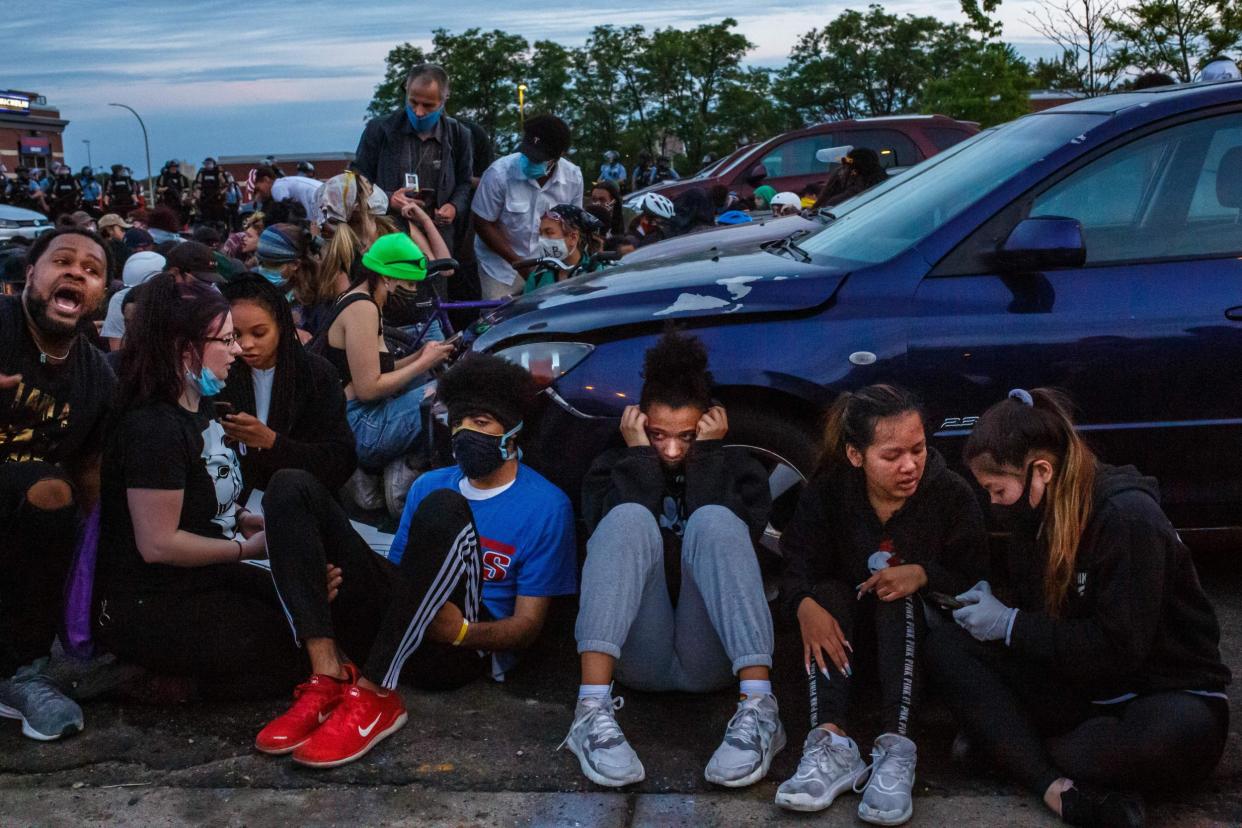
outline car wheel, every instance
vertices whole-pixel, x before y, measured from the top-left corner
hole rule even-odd
[[[776,598],[782,559],[779,543],[782,531],[794,514],[802,489],[814,470],[819,455],[819,437],[808,424],[785,419],[774,413],[751,408],[728,406],[729,432],[725,440],[727,445],[746,448],[767,471],[772,504],[771,516],[757,550],[769,602]]]

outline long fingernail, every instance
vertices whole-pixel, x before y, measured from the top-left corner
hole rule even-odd
[[[844,644],[846,648],[850,650],[851,654],[853,652],[852,645],[847,641],[845,641]]]
[[[805,669],[807,677],[812,675],[812,669],[809,662],[804,664]]]
[[[827,669],[821,667],[820,671],[821,673],[827,681],[831,681],[831,677]]]
[[[844,674],[848,677],[852,677],[852,670],[849,664],[847,663],[844,668]]]

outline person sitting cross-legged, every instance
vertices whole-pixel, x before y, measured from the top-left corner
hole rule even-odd
[[[563,744],[577,756],[583,773],[597,784],[616,787],[643,780],[646,770],[618,727],[610,687],[613,678],[639,690],[703,693],[724,688],[739,676],[742,699],[704,773],[709,782],[737,788],[761,780],[786,740],[770,681],[774,633],[753,542],[766,526],[771,500],[764,468],[742,448],[728,448],[722,442],[728,430],[726,409],[712,402],[706,350],[699,340],[670,332],[646,353],[640,404],[625,409],[620,427],[627,446],[602,455],[592,466],[583,490],[583,516],[592,530],[582,577],[580,609],[575,629],[583,676],[572,726]]]

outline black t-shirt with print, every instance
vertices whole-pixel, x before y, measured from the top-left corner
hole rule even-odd
[[[79,463],[99,451],[103,425],[115,387],[115,378],[103,356],[82,334],[77,337],[64,363],[53,364],[41,362],[41,353],[28,330],[20,296],[0,296],[0,374],[21,375],[23,380],[14,388],[0,389],[0,463],[40,461],[62,464]]]
[[[184,491],[178,529],[210,538],[232,538],[235,530],[235,501],[242,489],[240,470],[233,450],[223,446],[219,424],[209,419],[205,407],[196,414],[169,403],[154,403],[125,413],[107,439],[102,463],[101,532],[98,554],[98,571],[102,595],[195,592],[219,585],[226,564],[191,567],[146,563],[137,549],[127,495],[129,489],[179,490]]]

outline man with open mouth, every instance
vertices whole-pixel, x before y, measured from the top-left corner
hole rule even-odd
[[[47,233],[35,241],[28,254],[23,295],[0,297],[0,535],[5,541],[0,546],[0,717],[20,719],[25,736],[48,741],[83,729],[82,710],[42,673],[64,612],[63,594],[81,514],[89,513],[97,499],[100,438],[115,380],[102,355],[80,331],[103,300],[109,265],[105,243],[96,233],[76,227]]]

